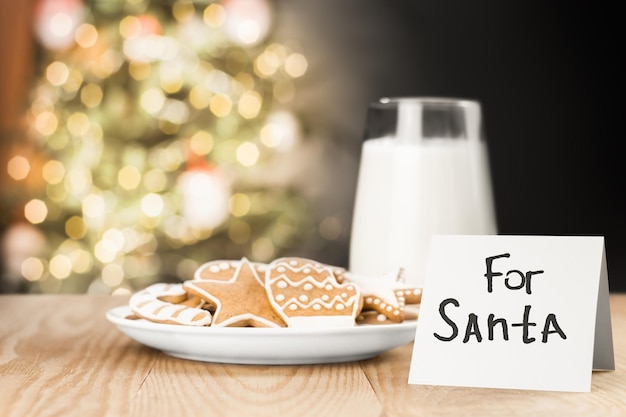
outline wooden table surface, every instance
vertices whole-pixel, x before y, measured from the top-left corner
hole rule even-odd
[[[615,372],[593,372],[592,393],[569,393],[407,385],[411,344],[388,351],[373,359],[353,363],[298,366],[259,366],[214,364],[177,359],[141,345],[121,333],[104,316],[106,309],[126,304],[127,298],[119,297],[76,295],[0,295],[0,417],[55,416],[71,417],[118,416],[148,417],[227,416],[315,417],[442,416],[626,416],[626,294],[611,294],[611,306],[616,364]]]

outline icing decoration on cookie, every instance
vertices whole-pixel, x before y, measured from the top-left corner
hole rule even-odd
[[[213,315],[212,326],[230,327],[285,327],[285,324],[279,315],[272,308],[266,294],[264,284],[257,271],[262,265],[254,265],[244,257],[239,261],[233,261],[211,262],[200,267],[196,272],[194,280],[184,282],[184,287],[188,292],[198,295],[204,300],[217,306]]]
[[[356,321],[357,325],[365,325],[363,324],[372,325],[394,324],[396,323],[391,320],[385,315],[374,310],[364,310],[357,316]]]
[[[360,288],[363,299],[363,310],[374,310],[384,315],[391,321],[398,323],[404,321],[405,311],[408,296],[412,300],[417,299],[417,293],[421,294],[421,290],[417,288],[409,286],[399,281],[402,275],[402,270],[400,269],[392,272],[381,277],[377,277],[358,275],[348,273],[345,277],[346,282],[352,282]]]
[[[204,280],[206,279],[227,281],[231,279],[233,275],[233,269],[236,269],[243,260],[216,260],[205,263],[194,272],[194,280]],[[248,261],[252,266],[261,280],[262,282],[267,268],[267,264],[258,262],[252,262]]]
[[[268,265],[265,280],[265,285],[270,302],[276,311],[285,321],[289,327],[327,327],[354,326],[356,316],[361,307],[361,299],[358,287],[353,284],[339,284],[330,268],[320,263],[304,258],[278,258]]]
[[[201,308],[204,303],[199,297],[190,297],[184,289],[182,284],[155,283],[132,295],[129,301],[129,305],[134,314],[141,318],[158,323],[174,324],[196,326],[205,326],[211,324],[211,313]]]
[[[398,268],[396,276],[396,280],[398,289],[402,289],[406,304],[420,304],[421,302],[423,292],[422,288],[406,284],[405,276],[404,274],[405,270],[402,268]],[[394,273],[393,271],[388,278],[385,279],[393,280]]]
[[[357,325],[380,325],[395,324],[397,323],[389,319],[386,315],[379,312],[375,310],[364,310],[357,316],[356,321]],[[406,306],[404,313],[404,321],[411,320],[417,320],[420,311],[416,308],[411,306]]]
[[[412,304],[420,304],[422,297],[422,288],[408,286],[400,285],[399,286],[398,290],[401,291],[407,305]]]
[[[345,275],[348,271],[344,268],[330,265],[324,265],[330,269],[337,282],[338,283],[340,284],[344,283],[345,279]]]

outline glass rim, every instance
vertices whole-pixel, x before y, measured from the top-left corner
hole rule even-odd
[[[400,97],[382,97],[376,101],[370,103],[370,107],[375,108],[386,108],[386,107],[404,103],[419,103],[427,105],[458,106],[461,107],[472,107],[480,109],[481,106],[479,101],[465,98],[447,97],[425,96],[424,97],[418,96],[404,96]]]

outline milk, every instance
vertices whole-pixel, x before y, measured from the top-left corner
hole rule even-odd
[[[365,275],[382,275],[398,267],[404,267],[407,282],[421,287],[423,283],[430,239],[433,234],[496,234],[496,227],[492,195],[485,142],[477,140],[431,138],[417,142],[388,137],[366,140],[363,144],[355,204],[350,251],[350,269],[353,273]]]

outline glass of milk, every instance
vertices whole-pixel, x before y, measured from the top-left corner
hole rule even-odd
[[[484,139],[480,103],[476,101],[444,98],[415,98],[384,98],[369,105],[361,157],[354,210],[350,249],[350,271],[356,274],[373,276],[386,274],[401,267],[407,282],[422,287],[431,236],[437,234],[497,234],[496,223],[486,143]]]

